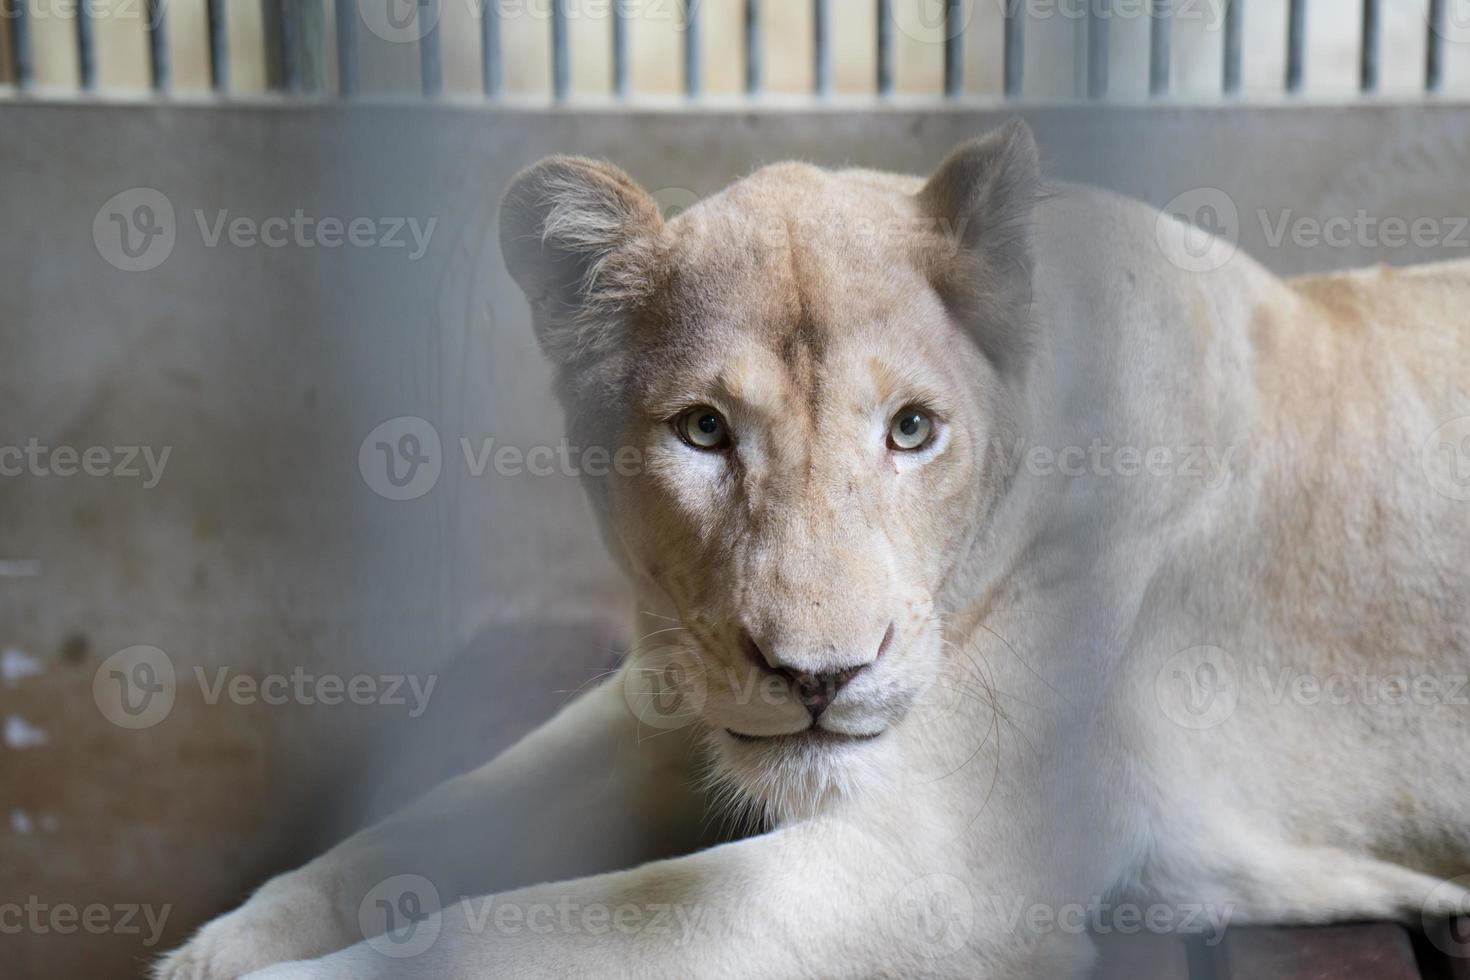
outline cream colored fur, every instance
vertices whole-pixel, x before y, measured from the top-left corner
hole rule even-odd
[[[1136,202],[1073,186],[1039,196],[1031,135],[1018,125],[962,148],[930,180],[784,164],[763,169],[667,223],[627,176],[607,165],[558,157],[518,177],[501,217],[508,264],[529,298],[578,442],[639,448],[641,472],[588,482],[607,540],[637,586],[646,636],[622,671],[501,757],[262,889],[158,966],[159,978],[515,978],[1082,977],[1092,958],[1089,938],[1011,910],[1063,910],[1131,897],[1209,924],[1417,916],[1450,910],[1467,895],[1443,880],[1470,871],[1470,713],[1453,684],[1470,670],[1470,505],[1447,492],[1435,441],[1470,412],[1470,264],[1282,282],[1239,253],[1209,273],[1186,272],[1196,233]],[[359,905],[380,880],[422,874],[444,900],[434,943],[413,957],[387,957],[360,932]],[[797,732],[809,716],[766,660],[811,673],[867,664],[819,719],[825,730],[873,739],[735,738]],[[1293,677],[1437,680],[1436,696],[1397,706],[1369,694],[1315,700]],[[678,441],[667,420],[693,404],[718,407],[737,439],[730,454],[702,453]],[[942,420],[935,445],[915,455],[890,452],[883,439],[893,412],[918,401]],[[590,928],[586,908],[671,908],[667,930]],[[496,907],[581,909],[536,933],[484,915],[489,892]],[[680,715],[638,718],[660,678],[671,678]],[[730,816],[750,837],[710,846],[709,827]]]

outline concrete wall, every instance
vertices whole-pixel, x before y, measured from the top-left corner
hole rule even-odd
[[[479,762],[611,664],[624,626],[623,593],[571,477],[471,471],[459,445],[558,446],[561,426],[526,319],[495,248],[495,208],[509,175],[547,152],[570,151],[612,158],[671,203],[713,191],[762,162],[791,157],[919,172],[1003,114],[972,110],[533,112],[445,107],[13,105],[0,107],[0,447],[103,448],[115,468],[126,446],[171,452],[161,478],[72,475],[55,455],[0,480],[0,708],[7,739],[0,751],[0,897],[69,905],[140,903],[170,912],[161,946],[234,901],[270,871],[292,863],[443,775]],[[1241,245],[1283,273],[1466,255],[1466,235],[1438,246],[1270,247],[1266,230],[1287,218],[1434,218],[1445,230],[1470,209],[1470,108],[1431,106],[1029,110],[1053,175],[1108,185],[1163,205],[1183,193],[1211,187],[1236,207]],[[7,976],[128,976],[151,949],[136,934],[72,935],[34,928],[3,941]],[[314,678],[402,676],[436,686],[422,717],[408,704],[259,703],[209,692],[220,677],[286,675],[299,668]],[[208,244],[219,220],[289,218],[369,219],[374,240],[400,219],[435,225],[425,247],[360,246]],[[368,435],[382,422],[407,415],[431,423],[441,443],[439,478],[413,499],[389,500]],[[141,728],[120,708],[118,679],[150,680],[112,655],[142,644],[162,650],[175,674],[172,708]],[[112,216],[138,227],[173,230],[130,259]]]

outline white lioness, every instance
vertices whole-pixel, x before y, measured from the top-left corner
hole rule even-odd
[[[517,177],[501,210],[501,244],[557,375],[575,443],[639,449],[642,466],[587,481],[607,541],[633,580],[649,634],[621,672],[499,758],[264,888],[159,965],[160,978],[307,978],[1074,978],[1089,969],[1091,909],[1129,895],[1156,905],[1150,927],[1436,915],[1463,908],[1470,857],[1470,478],[1470,264],[1281,282],[1239,253],[1133,201],[1070,186],[1042,196],[1032,135],[1016,124],[957,150],[929,180],[790,164],[766,167],[670,221],[621,170],[584,159],[550,158]],[[732,813],[762,832],[710,846],[703,834]]]

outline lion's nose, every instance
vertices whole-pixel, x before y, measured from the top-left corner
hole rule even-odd
[[[799,701],[808,711],[815,721],[832,702],[843,687],[852,679],[868,667],[867,663],[842,670],[823,674],[792,673],[784,670],[791,679]]]
[[[789,679],[800,703],[805,707],[815,721],[849,682],[865,670],[883,654],[892,641],[895,626],[890,622],[871,660],[834,670],[816,672],[784,663],[745,632],[742,639],[748,655],[757,663]]]

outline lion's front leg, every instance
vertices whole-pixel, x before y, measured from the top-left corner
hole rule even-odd
[[[352,837],[304,867],[267,882],[241,908],[211,922],[153,968],[159,980],[229,980],[272,964],[315,957],[348,947],[375,933],[375,916],[396,915],[395,900],[409,911],[459,896],[626,867],[697,847],[703,822],[702,802],[690,790],[691,745],[687,737],[643,738],[626,701],[620,676],[573,702],[548,723],[486,766],[444,784],[391,818]]]
[[[412,923],[398,916],[387,933],[323,959],[279,966],[252,976],[250,980],[442,980],[500,978],[523,980],[581,977],[687,980],[694,978],[800,978],[945,977],[1067,980],[1085,975],[1093,956],[1085,935],[1028,934],[997,916],[978,882],[940,869],[954,866],[950,855],[894,845],[877,833],[825,818],[758,837],[626,871],[464,900]]]

